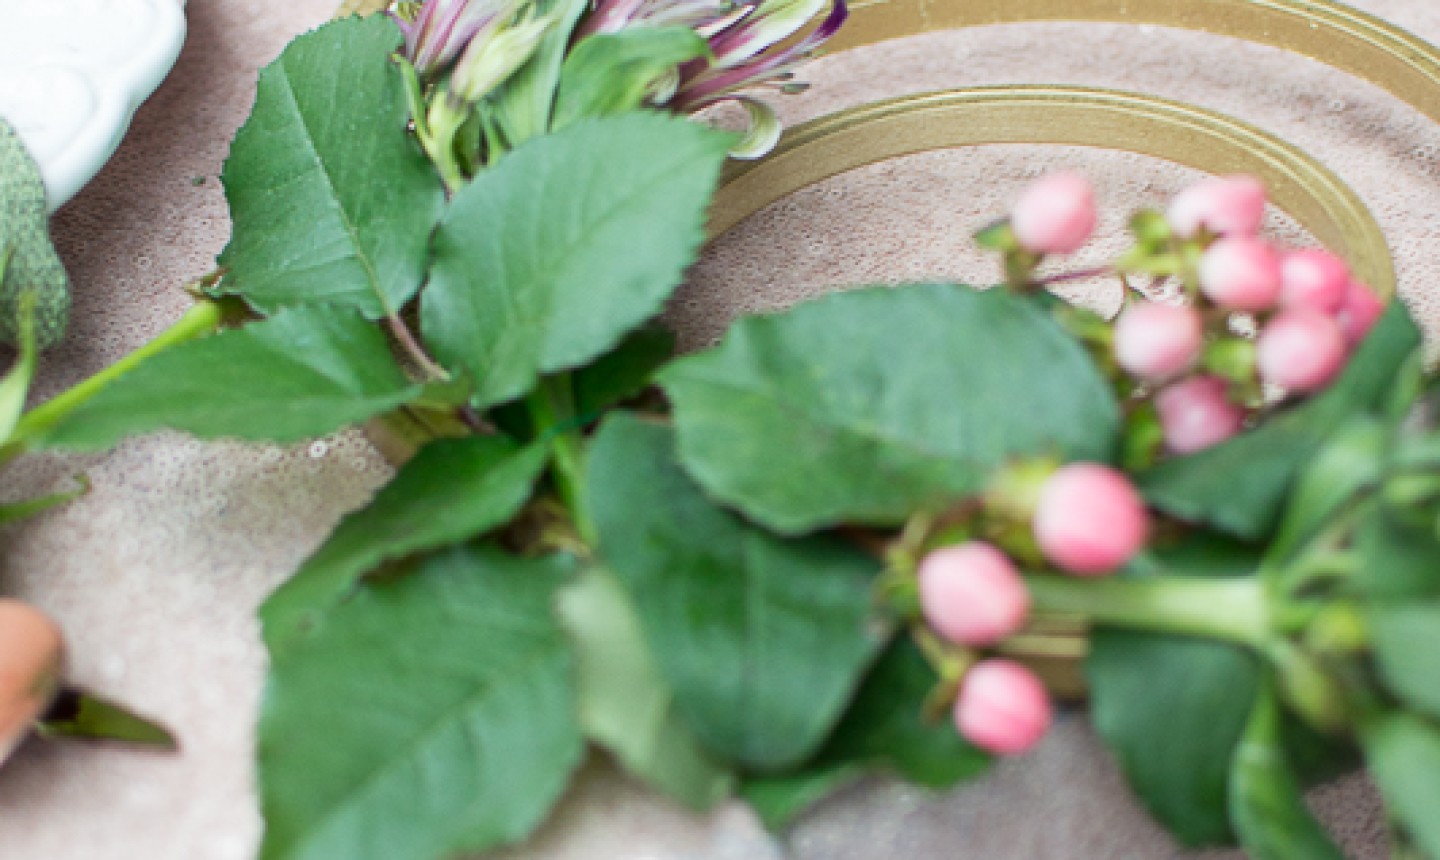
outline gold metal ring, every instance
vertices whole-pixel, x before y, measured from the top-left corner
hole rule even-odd
[[[1298,148],[1252,126],[1213,111],[1145,95],[1087,88],[1009,86],[954,90],[883,101],[841,111],[789,130],[775,151],[758,162],[731,162],[712,207],[710,235],[719,236],[749,215],[805,187],[853,169],[897,157],[945,148],[1004,143],[1045,143],[1121,149],[1162,158],[1210,172],[1255,174],[1265,180],[1274,201],[1329,247],[1346,257],[1359,276],[1387,295],[1394,290],[1394,270],[1382,231],[1360,198],[1328,169]]]
[[[909,97],[843,111],[790,129],[771,158],[732,166],[717,197],[711,236],[717,236],[746,216],[789,193],[845,171],[890,158],[936,148],[1022,142],[1083,145],[1136,151],[1213,172],[1249,172],[1266,180],[1277,203],[1326,244],[1346,256],[1358,273],[1385,295],[1394,291],[1393,263],[1379,226],[1355,193],[1316,160],[1278,138],[1221,114],[1143,95],[1081,88],[1020,87],[972,89]],[[1421,39],[1368,14],[1328,0],[876,0],[860,1],[830,49],[840,51],[911,35],[994,24],[1057,21],[1159,25],[1229,36],[1297,52],[1370,81],[1440,123],[1440,52]],[[1186,136],[1198,132],[1207,143],[1202,147]]]

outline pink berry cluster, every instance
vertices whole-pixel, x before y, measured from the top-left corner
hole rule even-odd
[[[1353,349],[1379,318],[1384,306],[1372,291],[1354,278],[1344,261],[1321,249],[1284,251],[1258,236],[1266,208],[1266,191],[1257,179],[1240,176],[1207,179],[1182,191],[1172,202],[1163,219],[1169,230],[1155,253],[1177,261],[1174,273],[1187,283],[1190,303],[1177,306],[1145,300],[1129,304],[1113,328],[1113,359],[1153,402],[1167,450],[1179,454],[1193,453],[1225,441],[1242,429],[1263,382],[1291,394],[1310,394],[1323,389],[1339,375]],[[1088,240],[1096,221],[1093,191],[1083,177],[1065,172],[1044,178],[1027,189],[1015,204],[1010,223],[1016,242],[1027,252],[1040,255],[1071,252]],[[1245,361],[1215,368],[1207,358],[1207,347],[1250,343],[1229,330],[1235,314],[1250,315],[1259,331]],[[1154,260],[1142,261],[1141,271],[1155,272]]]
[[[1124,473],[1100,464],[1076,463],[1055,470],[1042,483],[1027,526],[1042,556],[1062,571],[1078,576],[1102,576],[1120,569],[1144,546],[1150,528],[1144,502]],[[922,615],[931,629],[946,642],[968,649],[983,649],[997,644],[1023,627],[1031,610],[1030,594],[1014,560],[991,542],[975,540],[929,552],[918,566],[918,588]],[[1050,701],[1039,678],[1028,668],[1004,658],[987,658],[968,668],[955,703],[954,718],[959,732],[978,747],[999,754],[1019,754],[1033,747],[1047,731],[1052,717]]]

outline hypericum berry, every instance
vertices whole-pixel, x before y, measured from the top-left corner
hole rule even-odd
[[[1189,187],[1175,197],[1167,212],[1167,220],[1175,233],[1183,238],[1193,237],[1203,228],[1218,236],[1252,236],[1258,232],[1264,218],[1266,199],[1264,186],[1259,180],[1248,176],[1232,176],[1207,179]]]
[[[1279,296],[1281,284],[1280,258],[1269,244],[1259,239],[1248,237],[1232,237],[1218,240],[1203,253],[1199,266],[1200,290],[1218,305],[1231,310],[1253,312],[1266,310],[1273,306]]]
[[[1033,532],[1040,549],[1047,559],[1066,571],[1081,575],[1100,575],[1114,571],[1130,560],[1144,544],[1148,534],[1148,518],[1143,501],[1126,475],[1108,466],[1090,463],[1076,463],[1058,469],[1043,487],[1033,520]]]
[[[1256,361],[1261,378],[1265,381],[1295,392],[1312,392],[1327,386],[1344,366],[1348,350],[1346,338],[1338,322],[1328,315],[1305,309],[1291,309],[1281,313],[1267,323],[1258,336],[1256,346]]]
[[[998,755],[1013,755],[1023,753],[1034,747],[1048,731],[1052,721],[1052,707],[1045,688],[1037,676],[1024,666],[1009,660],[991,659],[975,665],[966,673],[954,711],[955,722],[960,734],[977,747]]]
[[[0,762],[4,761],[29,731],[31,725],[48,706],[57,688],[63,653],[63,640],[58,626],[40,611],[18,600],[0,599]]]
[[[1329,314],[1338,311],[1343,303],[1351,279],[1348,265],[1338,257],[1324,250],[1307,249],[1284,254],[1281,263],[1281,286],[1280,303],[1283,307],[1306,308]]]
[[[1335,317],[1347,340],[1352,346],[1361,342],[1384,313],[1385,305],[1377,295],[1366,285],[1357,281],[1352,281],[1348,284],[1343,302]]]
[[[1176,454],[1194,453],[1228,440],[1242,429],[1246,411],[1227,397],[1227,381],[1215,376],[1198,375],[1167,387],[1156,396],[1155,404],[1167,449]]]
[[[997,643],[1020,628],[1029,612],[1030,596],[1021,575],[1007,556],[989,543],[970,542],[965,544],[938,549],[928,554],[919,565],[918,573],[921,607],[927,622],[942,637],[957,644],[972,646],[985,646]]]
[[[1088,180],[1078,174],[1063,172],[1050,175],[1029,186],[1021,195],[1012,210],[1011,223],[1016,239],[1026,250],[1041,254],[1069,253],[1079,248],[1092,235],[1097,219],[1093,188]]]
[[[1114,350],[1117,363],[1135,377],[1149,381],[1164,381],[1188,369],[1199,358],[1203,344],[1203,324],[1199,314],[1193,307],[1144,302],[1128,307],[1117,321],[1114,332]]]

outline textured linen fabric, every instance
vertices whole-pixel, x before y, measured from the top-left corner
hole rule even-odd
[[[364,503],[389,470],[359,435],[347,434],[291,448],[204,444],[169,434],[131,442],[106,455],[29,457],[7,471],[2,496],[15,499],[63,489],[78,471],[91,476],[96,490],[76,504],[0,532],[0,587],[54,613],[68,631],[73,679],[158,716],[177,729],[184,749],[172,757],[83,744],[28,744],[0,773],[0,856],[7,860],[240,860],[253,855],[262,829],[253,791],[252,731],[266,667],[253,608],[319,542],[342,513]],[[930,35],[817,61],[804,70],[813,90],[777,101],[790,122],[875,98],[943,87],[1012,83],[1076,83],[1141,90],[1213,107],[1256,123],[1316,153],[1365,197],[1395,247],[1401,290],[1432,332],[1440,322],[1440,292],[1435,286],[1440,220],[1440,128],[1377,89],[1308,59],[1233,40],[1155,28],[1044,23]],[[654,797],[600,763],[589,766],[558,816],[531,844],[501,855],[508,860],[871,860],[1163,858],[1181,853],[1136,803],[1080,713],[1066,713],[1037,752],[940,796],[878,779],[846,791],[803,819],[781,842],[772,842],[739,805],[696,817]],[[75,285],[74,321],[67,344],[47,355],[36,396],[47,397],[120,357],[171,323],[187,304],[180,285],[207,271],[227,237],[227,216],[217,177],[231,136],[252,103],[256,72],[295,34],[326,19],[335,0],[197,0],[190,5],[191,36],[176,72],[144,109],[113,163],[56,218],[54,229]],[[1095,178],[1106,207],[1101,239],[1076,258],[1079,266],[1119,248],[1124,214],[1137,205],[1157,203],[1195,177],[1192,171],[1122,152],[1006,145],[920,155],[861,170],[793,196],[748,220],[708,251],[667,314],[689,349],[712,342],[736,313],[781,307],[840,285],[942,278],[992,282],[995,265],[967,239],[974,228],[1000,213],[1026,182],[1054,168],[1080,169]],[[1354,857],[1384,857],[1383,822],[1374,793],[1363,778],[1350,778],[1312,797]],[[1429,0],[1357,0],[1357,6],[1440,42],[1440,7]],[[1112,287],[1080,285],[1075,295],[1103,308],[1116,301]],[[1269,225],[1279,237],[1304,238],[1277,214]],[[1235,851],[1185,856],[1235,857]]]

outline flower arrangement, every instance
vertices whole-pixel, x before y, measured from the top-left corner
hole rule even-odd
[[[1041,266],[1086,244],[1097,220],[1093,190],[1079,175],[1044,178],[976,240],[998,255],[1004,284],[982,291],[951,283],[849,290],[778,314],[738,320],[718,347],[682,358],[654,319],[702,245],[707,206],[726,157],[756,157],[774,145],[779,125],[750,86],[794,87],[790,70],[844,22],[843,2],[677,0],[424,0],[376,17],[342,19],[299,38],[262,74],[256,104],[223,172],[235,234],[186,318],[131,358],[26,413],[20,408],[36,358],[37,286],[0,270],[22,358],[0,387],[1,459],[45,449],[99,450],[161,428],[207,437],[290,443],[369,421],[407,439],[412,455],[367,506],[350,514],[260,610],[272,666],[257,742],[266,858],[429,860],[521,841],[542,822],[591,746],[657,790],[698,809],[739,794],[777,828],[834,788],[876,769],[937,789],[980,774],[991,755],[1023,755],[1047,733],[1057,686],[1026,644],[1042,633],[1083,644],[1092,718],[1149,810],[1186,845],[1241,844],[1257,859],[1341,856],[1304,804],[1304,788],[1363,762],[1385,793],[1397,852],[1440,857],[1440,551],[1436,387],[1405,306],[1383,302],[1330,252],[1280,249],[1258,236],[1266,189],[1247,177],[1216,177],[1131,220],[1132,244],[1104,269],[1043,276]],[[61,636],[40,614],[2,601],[0,750],[54,707]],[[1113,278],[1127,305],[1114,322],[1063,303],[1046,288],[1080,275]],[[740,102],[752,122],[744,135],[716,131],[689,115],[726,98]],[[73,733],[147,737],[117,709]]]

